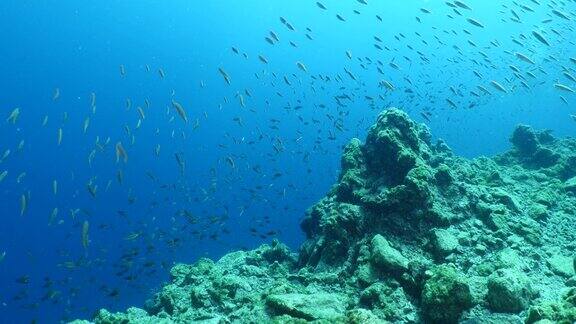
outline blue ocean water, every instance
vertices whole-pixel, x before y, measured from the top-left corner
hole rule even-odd
[[[193,262],[200,257],[217,258],[232,250],[249,249],[276,238],[296,250],[305,237],[298,225],[307,208],[323,196],[337,178],[342,148],[352,137],[363,137],[379,112],[388,107],[401,107],[413,118],[428,125],[435,137],[444,139],[457,154],[469,157],[495,154],[509,148],[508,137],[517,123],[552,129],[557,136],[575,136],[575,94],[554,84],[576,89],[576,84],[567,75],[576,75],[574,22],[575,2],[465,0],[470,10],[440,1],[392,1],[322,0],[323,9],[314,1],[137,1],[59,2],[6,0],[0,4],[1,74],[0,123],[0,173],[8,172],[0,184],[0,323],[56,322],[89,317],[98,309],[122,310],[131,305],[141,305],[167,280],[170,267],[177,262]],[[187,124],[178,114],[172,102],[181,103],[187,114]],[[114,150],[118,142],[126,150],[127,162]],[[8,117],[18,107],[20,115],[13,123]],[[517,52],[529,58],[532,63],[519,59]],[[498,90],[491,81],[501,84],[505,91]],[[533,35],[543,35],[549,46]],[[229,85],[219,69],[229,75]],[[385,80],[395,89],[380,85]],[[482,25],[470,24],[469,17]]]

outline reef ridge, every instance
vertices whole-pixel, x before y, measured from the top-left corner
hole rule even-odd
[[[172,268],[170,281],[142,309],[134,307],[118,314],[101,309],[91,321],[95,323],[306,323],[459,323],[543,323],[547,322],[572,323],[576,321],[576,139],[556,139],[549,131],[537,131],[526,125],[519,125],[511,136],[512,149],[493,158],[483,157],[471,160],[456,156],[443,141],[433,143],[429,128],[412,120],[403,111],[393,108],[382,112],[369,130],[365,143],[355,138],[344,148],[339,179],[323,199],[310,208],[300,225],[307,238],[296,254],[277,240],[253,250],[232,252],[217,261],[202,258],[192,265],[178,264]],[[90,321],[76,320],[76,324]]]

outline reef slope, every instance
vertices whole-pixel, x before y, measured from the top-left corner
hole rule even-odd
[[[346,146],[342,158],[342,170],[338,181],[326,196],[309,210],[301,225],[308,238],[297,255],[277,241],[251,251],[230,253],[216,262],[204,258],[192,265],[179,264],[171,269],[171,281],[147,303],[145,309],[131,308],[124,313],[98,312],[92,321],[96,323],[180,323],[197,321],[204,323],[255,322],[298,323],[312,321],[319,323],[381,323],[386,321],[398,323],[524,323],[531,323],[546,319],[557,322],[571,323],[576,321],[576,139],[555,139],[549,132],[536,131],[527,126],[518,126],[511,137],[513,149],[496,157],[470,160],[455,156],[444,142],[432,143],[429,128],[413,121],[401,110],[389,109],[382,113],[369,131],[365,144],[355,138]]]

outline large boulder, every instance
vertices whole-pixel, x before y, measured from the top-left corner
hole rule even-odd
[[[520,312],[528,307],[533,295],[533,291],[527,276],[522,272],[512,269],[499,269],[488,278],[488,290],[487,299],[489,308],[496,312],[503,312],[516,313]]]
[[[328,293],[305,294],[293,293],[283,294],[271,295],[267,297],[266,302],[272,314],[276,316],[281,315],[288,315],[294,318],[303,319],[309,321],[325,319],[326,320],[336,319],[343,316],[346,309],[345,296]]]
[[[425,283],[421,298],[422,310],[426,320],[432,323],[457,323],[463,311],[472,307],[472,296],[469,285],[465,277],[461,275],[452,267],[448,265],[443,265],[438,267],[434,270],[432,275]]]
[[[403,256],[398,250],[394,249],[386,239],[381,234],[376,234],[371,241],[372,251],[372,261],[375,266],[386,272],[397,275],[400,275],[408,269],[408,259]]]
[[[566,256],[557,253],[553,255],[547,259],[547,263],[550,268],[555,274],[568,278],[575,274],[574,263],[574,258]]]

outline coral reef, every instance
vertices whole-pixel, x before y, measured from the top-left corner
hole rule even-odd
[[[131,308],[126,313],[112,313],[102,309],[92,321],[96,323],[163,323],[201,321],[207,323],[247,322],[262,323],[298,323],[312,321],[319,323],[379,323],[388,321],[402,323],[434,323],[481,322],[532,323],[543,320],[568,323],[576,322],[576,139],[555,139],[549,132],[538,132],[527,126],[518,126],[511,138],[512,150],[493,158],[464,159],[454,155],[443,141],[433,143],[427,126],[415,123],[401,110],[389,109],[381,114],[369,131],[365,144],[355,138],[346,146],[342,158],[342,171],[338,181],[325,197],[309,210],[301,225],[308,238],[296,255],[277,241],[252,251],[231,253],[216,262],[203,259],[192,265],[179,264],[172,269],[170,282],[143,309]]]

